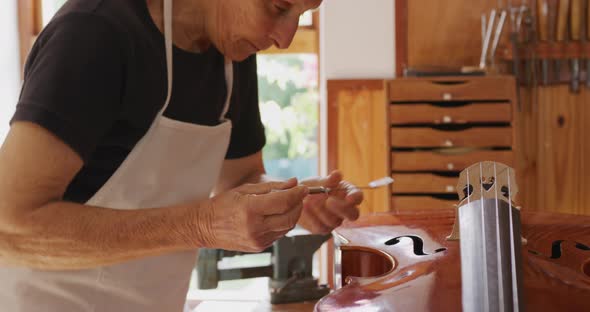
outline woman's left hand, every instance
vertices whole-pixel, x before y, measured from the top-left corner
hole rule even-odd
[[[313,234],[327,234],[337,227],[341,225],[344,220],[353,221],[359,218],[359,212],[358,205],[363,201],[363,195],[362,191],[352,184],[342,180],[342,175],[339,171],[335,171],[326,177],[303,180],[300,183],[310,187],[317,186],[323,186],[334,190],[327,194],[320,194],[308,195],[303,201],[303,208],[301,216],[298,223]]]

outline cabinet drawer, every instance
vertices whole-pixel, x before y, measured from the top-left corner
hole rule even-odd
[[[451,200],[441,199],[429,196],[410,196],[394,195],[392,198],[392,210],[397,211],[420,210],[445,209],[453,208],[457,205],[458,201],[456,200]]]
[[[512,167],[513,159],[513,155],[512,151],[471,150],[467,152],[461,152],[461,149],[456,149],[457,153],[453,153],[453,149],[443,151],[434,151],[426,152],[392,152],[392,171],[461,171],[470,166],[476,163],[484,161],[493,161],[503,163]]]
[[[392,176],[395,181],[392,187],[393,193],[436,193],[440,194],[449,193],[456,193],[456,187],[458,179],[457,177],[438,176],[439,175],[425,173],[421,174],[414,174],[394,173]]]
[[[498,122],[509,123],[511,120],[511,105],[507,102],[502,103],[471,104],[457,107],[442,107],[429,104],[402,104],[390,105],[390,120],[392,125],[415,124],[426,124],[430,123],[439,124],[459,124],[485,122]]]
[[[391,80],[388,85],[388,96],[390,101],[396,102],[437,101],[502,100],[511,100],[515,89],[515,83],[513,78],[508,76],[497,76],[495,77],[445,77],[428,79],[426,78],[407,78]]]
[[[479,127],[458,131],[452,131],[440,130],[429,128],[392,128],[391,133],[391,146],[398,147],[402,148],[407,147],[510,147],[512,144],[512,128],[508,127]]]

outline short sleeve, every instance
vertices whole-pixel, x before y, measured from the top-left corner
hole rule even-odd
[[[234,90],[230,104],[228,115],[233,124],[229,148],[226,157],[228,159],[234,159],[248,156],[261,151],[266,142],[264,127],[261,120],[259,108],[258,90],[257,69],[256,54],[234,65]]]
[[[121,102],[125,69],[125,60],[121,36],[112,25],[98,16],[88,13],[72,13],[53,20],[42,32],[36,42],[27,60],[23,85],[15,113],[11,121],[26,121],[35,123],[47,129],[71,147],[86,163],[97,145],[116,119],[121,109]]]

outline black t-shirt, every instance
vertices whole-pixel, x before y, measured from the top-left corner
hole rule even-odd
[[[166,100],[167,80],[164,41],[163,36],[151,19],[145,0],[69,0],[40,34],[26,62],[24,83],[13,121],[31,121],[47,129],[69,145],[84,161],[84,166],[69,186],[64,199],[77,202],[85,202],[108,180],[147,130]],[[173,119],[196,124],[217,125],[226,97],[224,70],[224,57],[213,46],[202,53],[191,53],[174,47],[173,84],[171,102],[163,115]],[[253,56],[242,62],[234,63],[234,83],[232,97],[227,117],[232,120],[233,128],[226,158],[239,158],[259,152],[265,144],[264,129],[261,122],[258,105],[256,58]]]

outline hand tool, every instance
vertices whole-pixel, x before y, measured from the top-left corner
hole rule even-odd
[[[556,33],[556,42],[559,44],[563,44],[566,38],[568,13],[570,4],[570,0],[559,0],[558,10],[557,14]],[[561,68],[562,60],[558,58],[555,62],[555,71],[558,83],[561,81]]]
[[[510,35],[510,39],[512,51],[512,72],[515,78],[516,82],[516,101],[518,113],[522,111],[520,85],[522,78],[520,74],[520,68],[519,45],[519,34],[521,25],[522,17],[523,12],[522,7],[514,7],[512,4],[512,0],[508,4],[510,15],[510,24],[511,28]]]
[[[496,26],[495,32],[492,44],[491,50],[489,56],[490,62],[493,66],[494,65],[494,61],[497,48],[502,35],[507,15],[507,10],[506,10],[502,8],[501,11],[499,20],[497,25]]]
[[[576,42],[580,42],[581,38],[582,29],[583,11],[583,0],[571,0],[570,21],[570,36],[571,40]],[[576,58],[570,59],[571,67],[570,90],[575,93],[579,92],[580,76],[580,59]]]
[[[386,177],[379,179],[369,182],[368,185],[364,186],[359,186],[355,188],[362,189],[373,189],[378,188],[389,185],[390,184],[394,182],[394,179],[390,177]],[[343,188],[329,188],[321,186],[317,187],[309,187],[309,194],[323,194],[321,193],[327,194],[333,191],[340,190],[346,190]]]
[[[549,38],[548,30],[549,19],[548,21],[549,11],[548,0],[536,0],[537,9],[537,18],[538,40],[544,43],[547,43]],[[542,85],[549,85],[549,60],[544,57],[541,61]]]
[[[587,40],[585,44],[590,45],[590,2],[589,0],[587,4],[586,25],[586,36]],[[590,89],[590,55],[586,55],[586,87]]]
[[[494,29],[496,15],[497,13],[495,9],[491,9],[493,10],[490,13],[490,17],[488,21],[488,24],[486,28],[486,33],[484,39],[481,53],[480,60],[479,68],[481,69],[485,69],[487,64],[486,62],[487,60],[487,54],[491,41],[492,37],[492,33]]]

